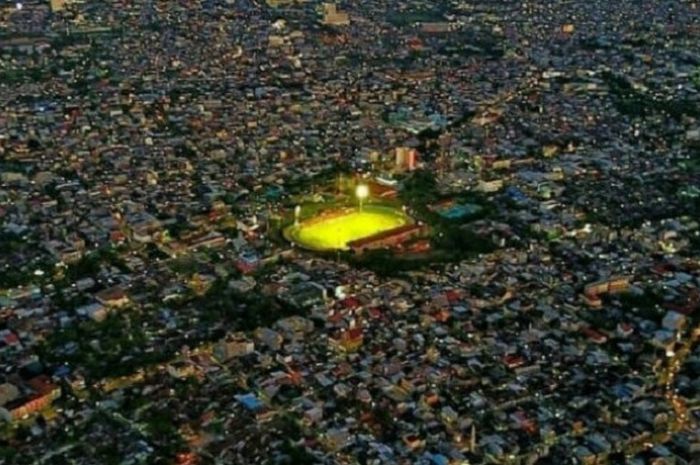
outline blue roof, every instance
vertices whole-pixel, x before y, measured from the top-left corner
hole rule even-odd
[[[245,252],[240,255],[239,260],[240,260],[248,264],[255,264],[259,262],[259,257],[256,255],[258,254]]]
[[[527,195],[521,191],[521,190],[516,187],[512,186],[509,186],[505,191],[506,194],[513,199],[519,201],[527,200]]]
[[[464,204],[456,204],[444,210],[439,213],[442,217],[450,219],[457,219],[480,212],[483,209],[478,205],[473,204],[469,203]]]
[[[60,378],[62,378],[68,376],[71,372],[72,371],[70,367],[66,365],[62,365],[55,370],[54,375]]]
[[[632,398],[632,390],[627,385],[623,384],[618,384],[614,386],[613,385],[612,390],[615,396],[621,399],[628,399]]]
[[[247,410],[252,411],[256,411],[260,410],[263,406],[262,402],[252,393],[246,393],[248,394],[239,395],[235,396],[236,400],[244,406]]]
[[[283,189],[279,186],[271,186],[266,190],[265,195],[266,199],[278,199],[282,196],[283,192]]]
[[[428,457],[431,462],[432,463],[436,465],[449,465],[449,461],[447,457],[441,454],[428,454]]]

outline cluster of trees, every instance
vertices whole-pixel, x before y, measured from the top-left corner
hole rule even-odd
[[[27,82],[41,82],[52,76],[48,68],[38,67],[30,67],[32,68],[18,69],[11,69],[3,71],[0,75],[0,82],[11,84],[19,84]]]
[[[153,314],[132,309],[110,314],[103,322],[87,321],[54,331],[38,349],[42,359],[53,364],[65,364],[84,367],[87,379],[96,380],[106,377],[128,375],[139,369],[169,360],[184,341],[175,338],[168,344],[151,347],[152,336],[148,332],[148,326],[155,328],[159,323],[152,320]],[[204,296],[193,296],[189,299],[171,304],[176,309],[196,309],[198,318],[204,327],[231,327],[237,330],[253,330],[258,327],[271,325],[280,318],[303,313],[301,309],[295,308],[269,296],[259,295],[238,294],[229,288],[225,280],[216,280]],[[188,344],[196,344],[204,340],[220,337],[215,331],[203,331],[198,336],[188,339]],[[100,261],[90,256],[78,269],[90,272],[99,266]],[[66,351],[68,344],[75,344],[74,350]],[[76,302],[71,302],[70,306],[74,309]],[[82,275],[77,272],[74,277]]]
[[[429,258],[413,259],[403,258],[396,255],[393,251],[385,249],[379,249],[366,252],[360,256],[347,255],[348,260],[358,266],[364,267],[371,270],[381,276],[394,276],[404,272],[420,268],[432,262]]]
[[[168,360],[177,347],[158,347],[148,353],[144,350],[150,339],[146,331],[147,323],[145,316],[132,312],[127,313],[112,313],[103,322],[86,321],[55,331],[43,342],[38,351],[42,359],[53,364],[62,364],[67,363],[72,366],[79,366],[85,369],[87,379],[98,380],[107,377],[131,374],[141,368]],[[71,343],[76,344],[75,350],[66,353],[66,345]]]
[[[407,204],[423,215],[428,214],[426,206],[439,198],[439,194],[437,188],[437,182],[433,173],[427,170],[422,169],[416,171],[403,183],[400,194],[401,199]]]
[[[172,412],[162,408],[153,408],[147,411],[144,421],[146,424],[146,431],[150,439],[154,441],[158,447],[158,455],[173,458],[177,452],[185,449],[186,445],[173,420]]]
[[[46,264],[38,264],[34,267],[24,266],[21,268],[8,266],[0,271],[0,289],[7,289],[27,285],[37,280],[36,276],[32,273],[38,268],[45,269]],[[0,256],[9,257],[16,253],[20,253],[25,250],[26,242],[21,236],[7,231],[0,231]]]
[[[297,445],[289,440],[285,440],[280,450],[287,458],[287,463],[298,465],[312,465],[320,462],[312,455],[308,452],[304,446]]]
[[[228,287],[226,280],[217,280],[204,296],[196,298],[194,302],[189,302],[188,305],[193,305],[199,309],[199,316],[202,321],[214,323],[224,323],[237,329],[249,331],[264,326],[269,326],[275,323],[278,319],[295,315],[305,315],[304,311],[272,297],[258,293],[240,294]]]
[[[639,313],[641,317],[653,321],[660,321],[665,311],[660,306],[665,302],[663,295],[648,288],[643,294],[626,293],[620,294],[617,298],[620,302],[623,308],[630,311],[635,308]]]
[[[387,15],[387,21],[397,27],[407,27],[419,22],[438,22],[445,21],[444,15],[437,9],[426,9],[419,9],[408,11],[399,11],[389,12]]]
[[[419,256],[405,256],[397,255],[394,251],[386,249],[380,249],[368,251],[359,256],[348,254],[346,258],[356,265],[365,267],[382,276],[395,276],[401,273],[422,268],[433,263],[448,262],[459,260],[477,255],[492,252],[496,247],[490,239],[480,236],[469,229],[457,226],[439,227],[438,232],[434,232],[432,239],[434,249],[432,253]]]
[[[666,114],[675,119],[680,120],[685,116],[700,117],[700,107],[694,102],[690,100],[664,100],[655,98],[645,94],[634,88],[630,82],[623,77],[610,72],[603,73],[603,78],[610,90],[610,94],[618,110],[623,114],[631,116],[649,116],[658,113]]]
[[[24,241],[21,236],[15,233],[8,231],[0,231],[0,254],[5,256],[14,253],[18,251],[22,248]]]
[[[495,246],[491,240],[477,234],[467,227],[460,225],[450,225],[441,227],[439,232],[434,239],[434,244],[441,249],[452,251],[461,258],[480,254],[489,253],[495,250]]]
[[[113,266],[122,271],[127,271],[126,264],[119,255],[119,249],[108,247],[104,247],[84,255],[81,259],[74,263],[69,264],[64,271],[63,279],[54,283],[58,289],[67,286],[76,281],[86,278],[95,278],[99,273],[103,266]]]

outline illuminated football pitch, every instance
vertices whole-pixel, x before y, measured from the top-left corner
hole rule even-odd
[[[401,211],[389,207],[371,206],[365,206],[362,211],[358,209],[327,212],[302,222],[298,225],[291,225],[285,231],[286,238],[304,248],[317,251],[339,250],[346,249],[349,242],[367,237],[411,223],[411,219]]]

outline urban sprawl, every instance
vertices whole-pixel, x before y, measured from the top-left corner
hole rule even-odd
[[[0,464],[161,464],[556,465],[577,464],[698,465],[700,456],[700,2],[692,0],[431,1],[199,0],[27,0],[0,4]]]

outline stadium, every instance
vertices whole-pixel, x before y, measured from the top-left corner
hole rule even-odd
[[[309,219],[295,223],[285,228],[284,235],[287,240],[305,249],[320,252],[338,250],[347,250],[350,243],[402,227],[413,223],[412,219],[402,211],[388,206],[368,205],[364,207],[336,209],[322,212]]]

